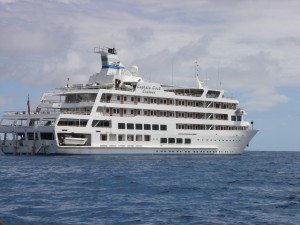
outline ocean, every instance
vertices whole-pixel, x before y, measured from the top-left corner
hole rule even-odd
[[[26,224],[30,225],[53,224],[126,224],[130,225],[139,224],[271,224],[300,224],[300,152],[275,152],[267,151],[263,152],[247,151],[244,155],[232,156],[134,156],[118,157],[84,156],[9,156],[0,154],[0,221],[6,225]]]

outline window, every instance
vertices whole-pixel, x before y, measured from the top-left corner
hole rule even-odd
[[[184,106],[184,100],[178,100],[178,105]]]
[[[142,141],[142,135],[136,135],[136,141]]]
[[[144,141],[150,141],[151,140],[151,136],[149,135],[144,135]]]
[[[83,127],[87,125],[88,120],[84,119],[69,119],[63,118],[58,122],[58,126],[79,126]]]
[[[53,133],[40,133],[41,139],[42,140],[54,140],[54,136]]]
[[[177,124],[177,129],[185,129],[185,128],[184,124]]]
[[[134,129],[134,124],[132,123],[127,123],[127,129],[132,129],[130,130]]]
[[[183,142],[182,138],[176,138],[176,143],[178,144],[182,144]]]
[[[167,143],[167,138],[161,138],[160,141],[160,143]]]
[[[104,93],[103,93],[101,97],[100,102],[110,102],[112,95]]]
[[[157,111],[153,110],[151,110],[151,116],[156,116],[157,115]]]
[[[142,124],[136,124],[135,127],[136,130],[142,130]]]
[[[184,114],[186,113],[182,112],[179,112],[178,115],[179,118],[184,118],[185,117]]]
[[[152,130],[159,130],[159,125],[155,124],[152,125]]]
[[[134,141],[134,135],[127,135],[127,141]]]
[[[101,141],[107,141],[107,134],[102,134],[100,135]]]
[[[157,99],[155,98],[151,98],[151,103],[157,103]]]
[[[175,138],[168,138],[168,143],[175,143]]]
[[[118,123],[118,129],[125,129],[125,123]]]
[[[92,127],[110,127],[111,121],[109,120],[93,120],[92,125]]]
[[[115,114],[119,114],[119,108],[113,108],[113,113]]]
[[[166,131],[167,129],[167,125],[160,125],[160,130]]]
[[[34,140],[34,133],[28,133],[30,132],[27,133],[28,139],[29,140]]]
[[[151,128],[150,124],[144,124],[144,130],[151,130]]]
[[[185,140],[185,144],[191,144],[191,139],[187,138]]]
[[[125,135],[124,134],[120,134],[119,136],[118,134],[118,141],[124,141],[125,139]]]
[[[207,98],[218,98],[220,94],[220,92],[218,91],[209,90],[206,95]]]

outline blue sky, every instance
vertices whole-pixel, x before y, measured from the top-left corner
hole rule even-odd
[[[254,126],[260,130],[250,145],[249,150],[288,150],[299,151],[300,101],[300,65],[299,61],[300,49],[300,2],[296,0],[279,1],[231,0],[220,1],[216,0],[161,1],[155,0],[139,1],[129,0],[125,1],[67,0],[45,0],[41,1],[27,0],[0,0],[0,112],[12,110],[26,110],[27,95],[30,94],[32,108],[36,106],[43,92],[65,85],[69,76],[71,83],[85,83],[91,75],[99,70],[101,64],[99,56],[93,53],[94,46],[111,46],[119,49],[118,53],[125,66],[138,65],[141,76],[152,81],[163,83],[172,83],[172,64],[174,85],[195,86],[194,73],[194,62],[197,61],[200,67],[200,77],[204,79],[208,78],[207,85],[216,89],[220,84],[229,96],[237,97],[248,114],[248,119],[255,122]]]

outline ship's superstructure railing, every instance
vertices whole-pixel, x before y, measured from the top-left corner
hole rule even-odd
[[[99,47],[94,47],[94,53],[98,53],[105,52],[113,54],[117,54],[117,49],[115,48],[111,48],[104,46],[100,47],[102,46],[97,46]]]
[[[44,115],[55,114],[59,113],[59,110],[44,110],[42,111],[32,111],[29,113],[26,111],[7,111],[2,114],[5,116],[11,116],[24,115],[29,116],[40,115]]]

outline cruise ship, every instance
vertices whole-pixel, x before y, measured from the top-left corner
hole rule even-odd
[[[238,107],[239,101],[234,98],[225,96],[223,90],[211,89],[203,85],[196,73],[195,77],[197,86],[189,88],[144,81],[139,74],[138,67],[134,65],[131,69],[127,69],[119,59],[116,48],[96,47],[93,52],[101,55],[102,68],[99,72],[90,76],[87,83],[69,85],[44,93],[35,110],[31,110],[28,95],[27,109],[23,111],[4,112],[0,121],[1,150],[5,154],[23,155],[21,154],[40,155],[165,155],[242,154],[257,131],[253,127],[253,123],[246,120],[246,112]]]

